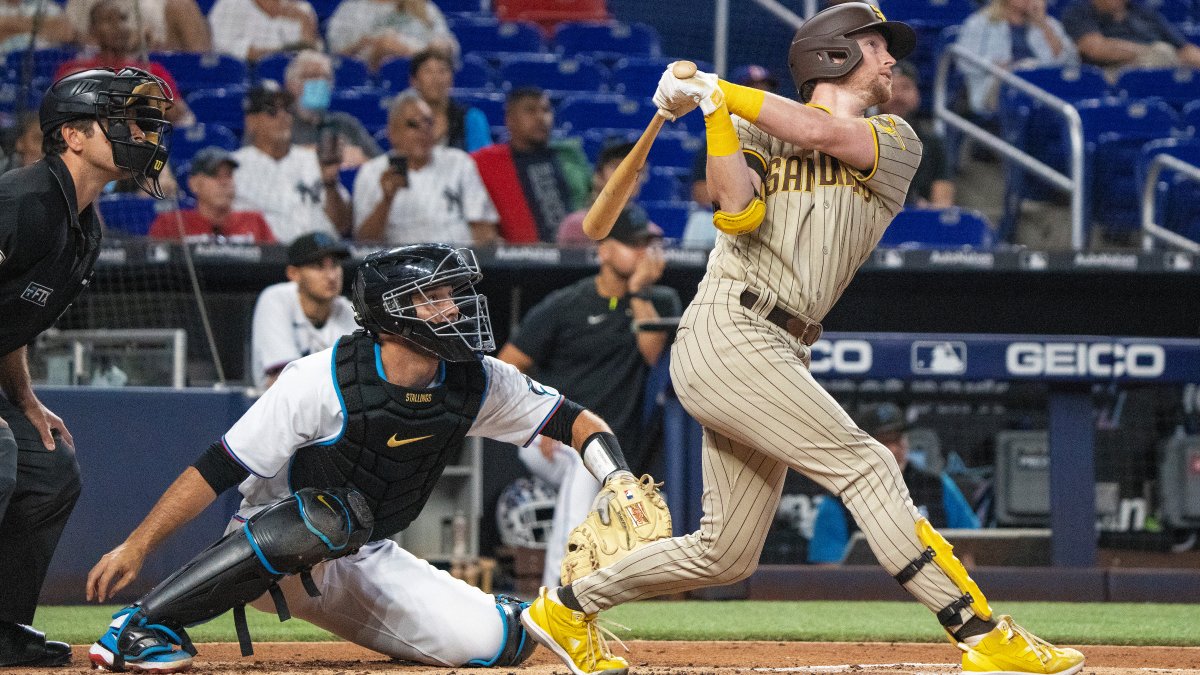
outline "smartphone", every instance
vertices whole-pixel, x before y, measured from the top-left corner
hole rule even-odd
[[[317,150],[318,160],[321,165],[340,164],[342,160],[341,145],[335,128],[332,124],[323,123],[318,127]]]
[[[406,156],[394,155],[389,155],[389,163],[392,170],[402,176],[407,180],[408,174],[408,160]]]

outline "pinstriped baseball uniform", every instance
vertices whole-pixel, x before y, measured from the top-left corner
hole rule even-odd
[[[902,204],[921,155],[921,143],[904,120],[883,114],[869,119],[877,144],[877,166],[863,174],[833,158],[783,142],[738,119],[738,132],[748,163],[761,175],[767,215],[758,230],[738,237],[720,235],[695,299],[683,315],[673,351],[671,375],[682,404],[703,426],[703,515],[698,532],[653,543],[615,564],[571,585],[585,612],[599,611],[627,601],[737,581],[753,572],[777,507],[787,468],[796,468],[843,499],[889,574],[896,574],[925,550],[914,534],[918,516],[891,452],[860,429],[808,372],[808,347],[799,339],[766,317],[776,308],[820,322],[844,290]],[[936,565],[926,565],[906,587],[925,605],[937,612],[962,594]],[[749,309],[741,303],[747,289],[758,298]]]

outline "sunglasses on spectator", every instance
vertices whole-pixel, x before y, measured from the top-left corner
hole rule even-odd
[[[284,112],[290,112],[289,108],[285,105],[279,104],[270,104],[262,107],[258,112],[274,117]]]
[[[407,119],[403,122],[406,127],[412,129],[423,129],[432,127],[433,121],[431,118],[421,118],[419,119]]]

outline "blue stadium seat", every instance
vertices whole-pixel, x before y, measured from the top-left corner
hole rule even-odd
[[[967,248],[988,250],[994,244],[994,229],[981,213],[956,207],[941,209],[904,208],[890,223],[880,242],[880,246],[893,247],[939,249],[956,249]]]
[[[491,127],[504,126],[505,109],[505,94],[498,92],[473,90],[469,91],[455,89],[451,91],[451,98],[463,105],[480,109],[485,115]]]
[[[627,141],[636,141],[641,134],[641,130],[629,129],[597,128],[591,128],[582,133],[583,150],[591,163],[595,164],[602,149],[612,143]]]
[[[1114,88],[1127,98],[1134,99],[1157,97],[1180,110],[1186,105],[1200,98],[1200,71],[1188,68],[1156,68],[1152,69],[1134,69],[1122,72]]]
[[[42,96],[50,84],[48,80],[37,79],[33,81],[28,88],[23,89],[19,83],[8,83],[0,84],[0,113],[11,114],[15,113],[19,103],[23,104],[23,110],[32,112],[36,114],[39,108]]]
[[[657,112],[654,106],[647,98],[642,100],[612,95],[579,95],[567,99],[557,108],[555,116],[556,126],[569,133],[579,134],[589,129],[605,127],[612,128],[642,130]]]
[[[215,89],[209,89],[193,92],[185,98],[199,122],[224,126],[237,136],[241,136],[244,129],[243,101],[246,93],[246,86],[238,86]]]
[[[1158,12],[1172,24],[1184,24],[1196,19],[1196,13],[1197,9],[1194,5],[1192,0],[1140,0],[1139,4]]]
[[[484,10],[490,4],[485,0],[482,4],[480,0],[436,0],[434,4],[444,13],[464,14],[473,13],[477,14]]]
[[[690,207],[689,202],[665,201],[639,201],[637,203],[645,209],[651,222],[656,224],[663,230],[665,238],[672,239],[681,239],[687,221]]]
[[[245,83],[247,76],[246,64],[234,57],[222,54],[204,54],[185,52],[155,52],[150,54],[150,60],[158,62],[170,72],[185,95],[199,90],[238,86]]]
[[[102,195],[97,201],[100,216],[109,234],[122,234],[136,236],[147,236],[150,225],[156,216],[156,205],[158,201],[136,193],[116,193]]]
[[[388,135],[387,129],[386,127],[377,131],[372,134],[373,139],[378,143],[383,152],[388,152],[391,148],[390,139]]]
[[[938,24],[942,27],[961,23],[977,9],[974,3],[969,0],[887,0],[883,5],[883,10],[886,14],[888,19],[909,22],[923,22],[929,24]]]
[[[213,123],[199,123],[188,128],[175,130],[171,137],[170,158],[171,162],[178,170],[184,167],[200,149],[210,146],[217,146],[230,151],[236,150],[241,144],[238,138],[226,127]]]
[[[598,58],[610,61],[616,61],[627,56],[658,57],[661,53],[660,40],[657,32],[652,26],[642,23],[600,22],[567,22],[558,25],[554,39],[557,51],[566,55],[575,55],[583,53],[592,53]]]
[[[339,88],[365,87],[370,79],[366,64],[360,60],[352,57],[333,57],[334,77],[335,86]],[[274,80],[282,85],[285,79],[286,68],[295,55],[291,53],[275,53],[263,58],[254,65],[254,79],[269,79]]]
[[[318,19],[318,23],[323,26],[336,10],[341,0],[309,0]]]
[[[644,182],[641,187],[638,197],[639,201],[656,202],[666,202],[687,201],[681,197],[690,195],[683,195],[683,184],[678,174],[671,168],[652,168],[646,174]]]
[[[703,149],[704,144],[701,138],[686,133],[671,131],[662,131],[659,135],[651,149],[648,156],[648,162],[651,166],[662,167],[691,167],[694,161],[695,155]]]
[[[619,60],[614,64],[610,78],[612,90],[616,93],[648,98],[653,95],[659,79],[666,67],[676,59],[668,57],[628,57]],[[711,63],[696,61],[697,66],[701,71],[712,72],[713,68]]]
[[[1155,198],[1157,202],[1157,220],[1160,225],[1200,243],[1200,184],[1165,167],[1159,174],[1155,188]],[[1157,155],[1166,154],[1196,166],[1200,166],[1200,138],[1182,139],[1159,139],[1145,144],[1140,154],[1137,170],[1137,186],[1144,186],[1151,161]]]
[[[52,78],[60,66],[76,56],[76,49],[54,47],[35,49],[32,53],[32,77],[39,78]],[[23,80],[25,59],[30,53],[23,49],[19,49],[8,53],[4,61],[4,67],[7,72],[5,83],[16,83]]]
[[[496,76],[493,68],[485,59],[469,54],[464,56],[460,65],[454,76],[454,86],[458,88],[471,89],[486,89],[495,87]]]
[[[547,51],[541,33],[534,24],[523,22],[502,22],[491,18],[464,20],[457,20],[451,27],[464,52],[500,52],[541,53]]]
[[[1185,105],[1182,112],[1182,119],[1184,126],[1188,128],[1191,134],[1200,136],[1200,99]]]
[[[1112,231],[1126,231],[1140,227],[1140,191],[1136,178],[1136,169],[1142,148],[1149,141],[1170,136],[1179,125],[1179,118],[1172,108],[1161,100],[1149,99],[1130,101],[1106,99],[1081,102],[1078,107],[1083,126],[1085,150],[1085,180],[1088,205],[1093,219]]]
[[[336,89],[333,93],[330,104],[330,110],[345,112],[355,117],[372,133],[386,126],[387,118],[387,98],[381,90],[363,87],[352,89]]]
[[[406,57],[395,57],[387,60],[381,64],[375,76],[376,85],[380,88],[393,92],[400,92],[409,86],[411,60]]]
[[[537,86],[547,90],[566,92],[603,92],[607,90],[607,75],[605,70],[591,59],[584,57],[573,57],[565,58],[550,54],[528,55],[523,58],[511,58],[500,67],[500,78],[506,88],[526,86]]]

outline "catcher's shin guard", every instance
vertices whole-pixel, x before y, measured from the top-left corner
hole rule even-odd
[[[952,627],[963,625],[960,611],[969,607],[979,619],[986,621],[992,617],[992,610],[982,591],[953,552],[953,546],[924,517],[916,522],[916,534],[919,541],[927,547],[925,551],[893,577],[902,585],[912,580],[927,563],[933,561],[964,594],[937,613],[937,618],[950,635],[952,642],[957,642]]]
[[[520,666],[534,651],[537,643],[528,635],[521,619],[521,614],[530,604],[508,595],[496,595],[496,605],[505,633],[504,640],[498,653],[489,660],[477,659],[468,662],[468,666],[487,667],[495,666],[504,667]]]
[[[196,653],[183,627],[196,625],[233,608],[243,655],[250,655],[252,651],[244,617],[244,606],[266,592],[271,592],[281,620],[291,618],[277,581],[287,575],[300,573],[309,595],[320,595],[307,572],[316,564],[348,555],[356,551],[369,539],[373,524],[373,516],[364,498],[355,490],[343,488],[305,488],[265,508],[247,520],[240,529],[231,532],[199,554],[133,605],[134,610],[115,641],[121,646],[123,634],[130,628],[152,625],[169,629],[173,641],[191,654]]]

